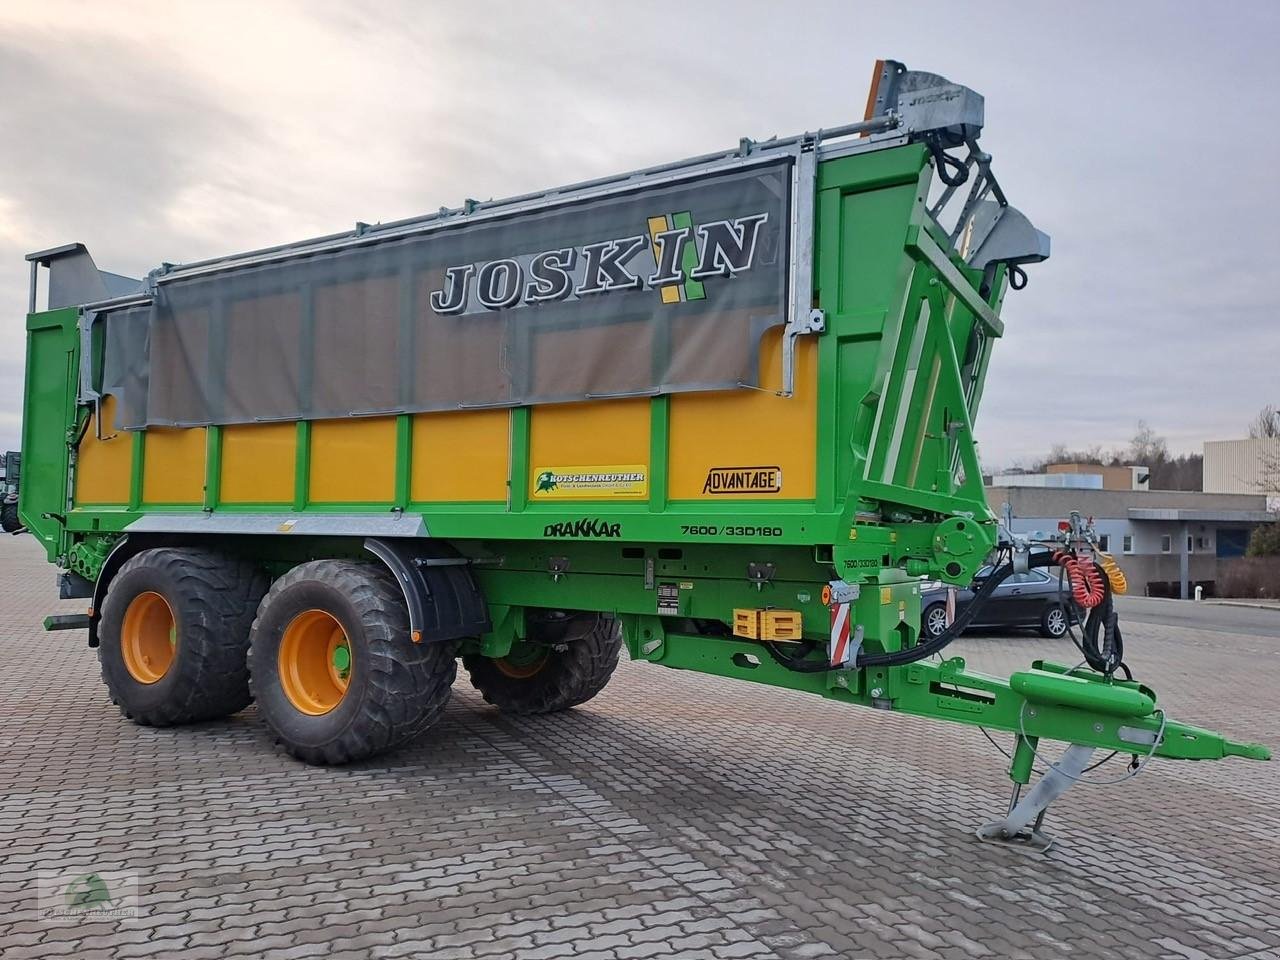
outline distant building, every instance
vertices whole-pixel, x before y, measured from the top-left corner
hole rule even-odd
[[[1048,474],[1095,476],[1100,477],[1100,488],[1108,490],[1148,490],[1150,482],[1150,469],[1145,466],[1119,465],[1105,465],[1098,463],[1056,463],[1047,465],[1045,469]]]
[[[1100,475],[1064,473],[1055,474],[1045,473],[1011,473],[1009,474],[998,474],[990,478],[989,486],[1061,489],[1103,489],[1103,479]]]
[[[1056,463],[1047,465],[1042,473],[1011,473],[995,475],[989,485],[1000,487],[1024,487],[1070,489],[1145,490],[1149,488],[1150,470],[1144,466],[1110,466],[1097,463]]]
[[[1260,493],[1280,501],[1280,438],[1259,438],[1252,439],[1208,441],[1204,442],[1204,491],[1218,493]],[[1273,509],[1280,509],[1280,504],[1273,504]]]
[[[1110,490],[1095,488],[1058,488],[990,485],[987,489],[988,504],[1003,521],[1005,503],[1011,508],[1011,532],[1021,534],[1052,530],[1074,510],[1092,519],[1102,541],[1101,548],[1115,554],[1127,576],[1131,594],[1188,598],[1197,584],[1204,586],[1206,595],[1213,595],[1221,561],[1243,555],[1253,529],[1261,523],[1280,521],[1280,513],[1268,511],[1266,497],[1260,494],[1217,494],[1177,491]]]

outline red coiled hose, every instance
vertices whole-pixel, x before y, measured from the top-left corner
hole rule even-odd
[[[1098,606],[1105,598],[1105,590],[1101,574],[1091,560],[1077,557],[1064,551],[1059,551],[1054,554],[1054,561],[1066,570],[1074,601],[1084,608],[1092,608]]]

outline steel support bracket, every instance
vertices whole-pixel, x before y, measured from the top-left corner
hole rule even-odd
[[[1020,844],[1045,853],[1055,841],[1040,830],[1049,805],[1080,779],[1094,752],[1092,747],[1072,743],[1063,755],[1024,797],[1020,797],[1022,784],[1015,782],[1009,811],[1005,818],[987,824],[976,831],[979,840]]]

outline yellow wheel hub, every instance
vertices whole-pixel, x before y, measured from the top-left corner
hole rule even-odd
[[[166,674],[174,659],[177,642],[176,622],[169,604],[159,593],[148,591],[136,595],[125,610],[121,634],[121,650],[126,669],[135,680],[144,684],[154,684]]]
[[[350,644],[343,628],[336,618],[323,610],[313,609],[299,614],[286,626],[281,640],[278,657],[278,671],[283,691],[295,708],[308,715],[317,716],[325,714],[337,707],[345,695],[350,679],[352,664]]]
[[[539,674],[549,660],[549,651],[545,648],[526,643],[514,648],[507,657],[495,658],[494,665],[504,675],[513,679],[527,679]]]

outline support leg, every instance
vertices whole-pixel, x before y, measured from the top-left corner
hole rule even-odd
[[[1004,819],[987,824],[977,831],[978,838],[985,840],[1023,843],[1046,852],[1053,841],[1039,831],[1048,806],[1071,786],[1087,767],[1094,752],[1093,748],[1079,745],[1070,745],[1063,755],[1025,796],[1021,797],[1021,787],[1029,780],[1030,763],[1023,754],[1031,752],[1032,745],[1025,745],[1020,738],[1010,773],[1014,781],[1014,793],[1008,813]]]

